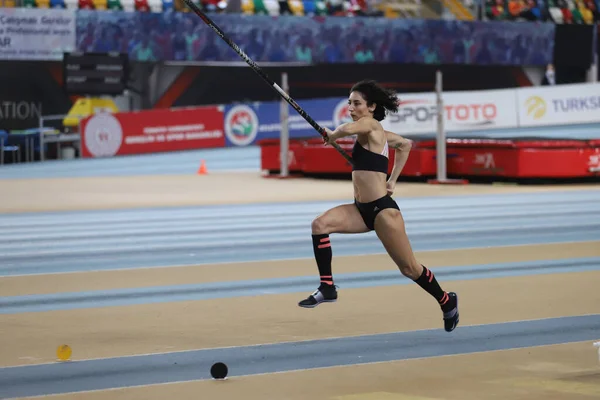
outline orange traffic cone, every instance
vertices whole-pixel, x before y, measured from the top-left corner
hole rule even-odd
[[[207,170],[206,165],[204,160],[202,160],[199,168],[197,172],[198,175],[205,175],[207,174]]]

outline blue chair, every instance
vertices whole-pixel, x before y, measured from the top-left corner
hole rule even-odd
[[[13,145],[8,143],[9,135],[6,131],[0,129],[0,165],[4,165],[4,152],[12,152],[12,160],[14,164],[15,159],[14,155],[15,151],[18,155],[18,161],[20,161],[20,147],[17,145]]]
[[[312,15],[316,13],[316,8],[315,1],[313,0],[304,0],[303,2],[304,14],[307,15]]]
[[[174,4],[173,0],[164,0],[162,1],[163,11],[168,11],[166,10],[173,11],[174,11]]]
[[[50,8],[57,8],[62,9],[66,8],[66,4],[65,4],[64,0],[50,0]]]

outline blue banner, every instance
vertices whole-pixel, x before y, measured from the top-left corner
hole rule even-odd
[[[278,16],[231,14],[214,14],[210,16],[233,41],[257,63],[273,62],[280,63],[408,63],[431,64],[525,65],[545,65],[553,61],[555,23],[527,22],[502,22],[423,20],[418,19],[362,17],[358,18]],[[135,61],[186,61],[241,62],[240,57],[194,13],[170,12],[156,13],[77,10],[77,48],[81,51],[94,51],[99,52],[116,51],[126,53]]]
[[[255,145],[258,140],[280,138],[281,126],[281,102],[258,102],[255,103],[226,105],[224,115],[224,128],[227,146],[242,146]],[[305,112],[321,126],[332,129],[345,122],[350,121],[347,104],[347,98],[331,98],[323,99],[296,101]],[[286,103],[288,111],[289,138],[318,138],[319,134],[298,112]]]

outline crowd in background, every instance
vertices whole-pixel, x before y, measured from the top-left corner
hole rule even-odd
[[[301,19],[281,16],[275,20],[268,16],[227,15],[215,14],[212,19],[254,60],[260,62],[343,63],[351,62],[416,63],[436,64],[449,63],[512,65],[519,64],[544,65],[551,61],[553,46],[552,41],[553,25],[523,26],[518,30],[507,29],[501,24],[489,24],[482,22],[406,19],[401,21],[358,18]],[[120,13],[84,12],[77,19],[78,49],[82,51],[114,51],[127,52],[133,60],[144,61],[168,60],[181,61],[240,61],[239,56],[194,14],[173,12],[161,13],[138,13],[133,17]]]

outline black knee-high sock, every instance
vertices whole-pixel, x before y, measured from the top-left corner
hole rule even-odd
[[[332,266],[331,268],[332,258],[332,252],[329,234],[313,234],[312,237],[314,253],[320,276],[321,283],[325,283],[333,286]]]
[[[416,283],[436,299],[442,308],[444,312],[450,311],[454,306],[449,300],[448,294],[441,288],[434,275],[433,272],[428,269],[423,265],[423,271],[420,277],[415,280]]]

